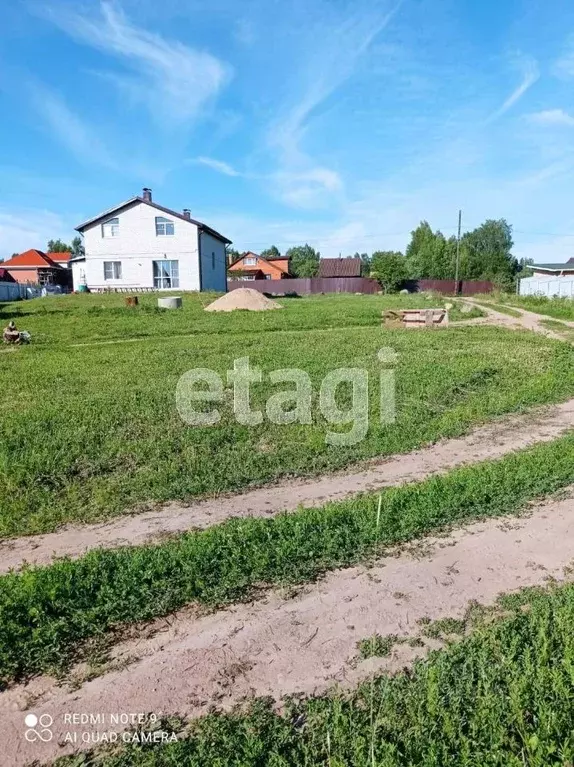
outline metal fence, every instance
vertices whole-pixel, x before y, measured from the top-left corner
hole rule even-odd
[[[13,301],[28,297],[27,290],[27,286],[16,283],[2,281],[0,284],[0,301]]]
[[[574,298],[574,276],[539,277],[521,278],[519,286],[519,295],[537,295],[549,297],[561,297]]]
[[[491,281],[466,280],[459,280],[458,283],[454,280],[440,280],[422,279],[409,281],[404,285],[410,292],[433,291],[447,295],[472,295],[492,292],[496,286]]]
[[[376,294],[382,289],[377,281],[369,278],[356,277],[354,278],[299,278],[279,280],[227,280],[228,291],[240,288],[251,288],[266,293],[276,295],[334,293],[351,293]],[[466,296],[492,292],[495,286],[491,281],[472,281],[466,280],[458,281],[458,290],[455,292],[456,280],[412,280],[405,283],[405,287],[409,292],[434,291],[448,295],[456,294]]]
[[[241,288],[248,288],[257,290],[261,292],[276,295],[287,295],[292,294],[296,295],[330,293],[354,293],[373,294],[380,291],[380,287],[377,281],[368,278],[354,277],[352,278],[299,278],[279,280],[228,280],[227,286],[229,291]]]

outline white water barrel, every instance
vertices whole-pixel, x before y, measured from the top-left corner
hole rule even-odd
[[[177,309],[182,307],[182,297],[166,297],[164,298],[158,298],[158,308]]]

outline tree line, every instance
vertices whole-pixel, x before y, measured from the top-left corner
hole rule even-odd
[[[511,225],[504,219],[489,219],[473,230],[464,233],[458,245],[456,236],[447,237],[439,230],[433,231],[429,223],[423,220],[413,231],[405,252],[377,250],[372,253],[355,253],[353,257],[360,257],[362,264],[361,275],[376,278],[387,292],[397,291],[407,280],[428,279],[454,279],[457,272],[457,245],[458,249],[458,279],[463,280],[488,280],[503,288],[512,288],[517,277],[529,276],[532,259],[516,259],[512,254],[513,241]],[[290,259],[290,273],[296,277],[312,277],[318,274],[320,253],[308,244],[289,248],[284,255]],[[261,252],[261,257],[282,255],[275,245]],[[231,251],[239,257],[238,251]]]

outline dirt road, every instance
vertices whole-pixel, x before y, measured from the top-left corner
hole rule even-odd
[[[430,447],[372,462],[358,469],[309,480],[294,480],[235,495],[199,501],[188,506],[172,503],[151,512],[118,518],[106,523],[82,526],[71,526],[54,533],[6,540],[0,543],[0,572],[20,567],[24,562],[42,564],[49,563],[53,556],[79,556],[90,549],[98,547],[112,548],[122,545],[137,545],[194,528],[205,528],[231,517],[272,516],[280,512],[294,510],[299,506],[316,506],[361,492],[414,481],[419,481],[432,474],[447,472],[455,467],[483,460],[499,458],[509,452],[554,439],[574,427],[574,399],[561,404],[529,412],[523,415],[503,418],[476,429],[465,437],[442,441]]]
[[[143,631],[139,638],[116,647],[115,656],[129,664],[70,690],[56,685],[50,678],[36,678],[27,685],[17,686],[0,695],[0,714],[3,726],[2,765],[18,767],[34,759],[44,761],[90,744],[61,745],[67,731],[103,732],[110,729],[107,718],[112,713],[130,712],[167,713],[195,717],[204,713],[213,705],[225,709],[247,696],[271,695],[277,700],[284,694],[321,692],[334,685],[353,685],[376,669],[397,669],[411,661],[416,650],[400,644],[387,659],[358,661],[356,643],[374,634],[421,635],[420,618],[462,617],[471,599],[491,605],[499,593],[544,583],[549,577],[564,580],[566,570],[574,558],[574,498],[569,498],[536,507],[530,517],[497,519],[468,526],[446,538],[424,539],[425,553],[414,545],[398,556],[382,558],[373,569],[357,567],[333,572],[317,583],[304,588],[292,599],[276,591],[253,604],[242,604],[198,618],[191,609],[156,623],[157,633],[149,639]],[[29,713],[53,717],[53,739],[48,743],[26,742],[24,718]],[[65,724],[65,715],[84,712],[104,715],[104,722],[84,725]]]

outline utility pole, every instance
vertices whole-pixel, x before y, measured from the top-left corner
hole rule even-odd
[[[456,253],[455,280],[455,287],[454,294],[458,296],[459,265],[460,267],[460,247],[461,231],[462,211],[459,209],[458,224],[457,246]]]

